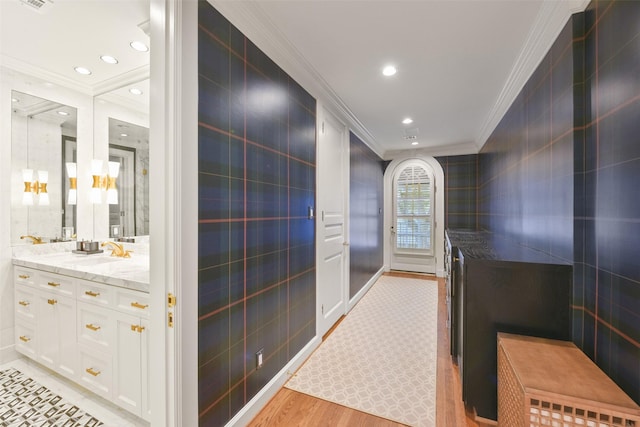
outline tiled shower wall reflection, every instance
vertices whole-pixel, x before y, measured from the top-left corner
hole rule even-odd
[[[223,426],[315,336],[315,221],[308,219],[308,208],[315,205],[315,119],[316,101],[211,6],[205,1],[199,1],[198,67],[199,71],[199,329],[198,361],[200,426]],[[256,353],[263,349],[264,367],[256,370]]]

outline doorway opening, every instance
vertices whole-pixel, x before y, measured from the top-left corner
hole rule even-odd
[[[443,231],[438,228],[438,219],[444,216],[443,196],[438,193],[438,183],[443,181],[443,172],[438,162],[432,158],[412,158],[392,161],[385,172],[385,264],[388,270],[435,274],[442,275],[442,249]]]

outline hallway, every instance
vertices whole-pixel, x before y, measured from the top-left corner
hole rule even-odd
[[[339,405],[290,390],[283,387],[277,394],[249,425],[251,427],[272,427],[284,425],[313,426],[328,425],[355,426],[395,427],[404,425]],[[401,273],[385,273],[405,277],[418,277],[438,281],[438,344],[436,411],[436,426],[457,426],[482,427],[486,425],[476,423],[470,415],[466,414],[461,399],[461,388],[457,368],[451,361],[449,354],[449,342],[446,326],[445,282],[443,278],[427,275],[417,275]]]

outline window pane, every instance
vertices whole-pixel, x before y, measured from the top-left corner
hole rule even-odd
[[[428,173],[424,168],[417,166],[407,166],[400,174],[396,182],[396,244],[398,249],[419,249],[426,250],[431,249],[431,185]]]

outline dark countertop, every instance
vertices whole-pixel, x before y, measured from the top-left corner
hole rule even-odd
[[[460,249],[465,259],[474,259],[532,263],[556,264],[561,265],[571,265],[568,261],[555,257],[543,252],[526,247],[506,238],[487,231],[457,230],[453,229],[446,232],[452,246]]]

